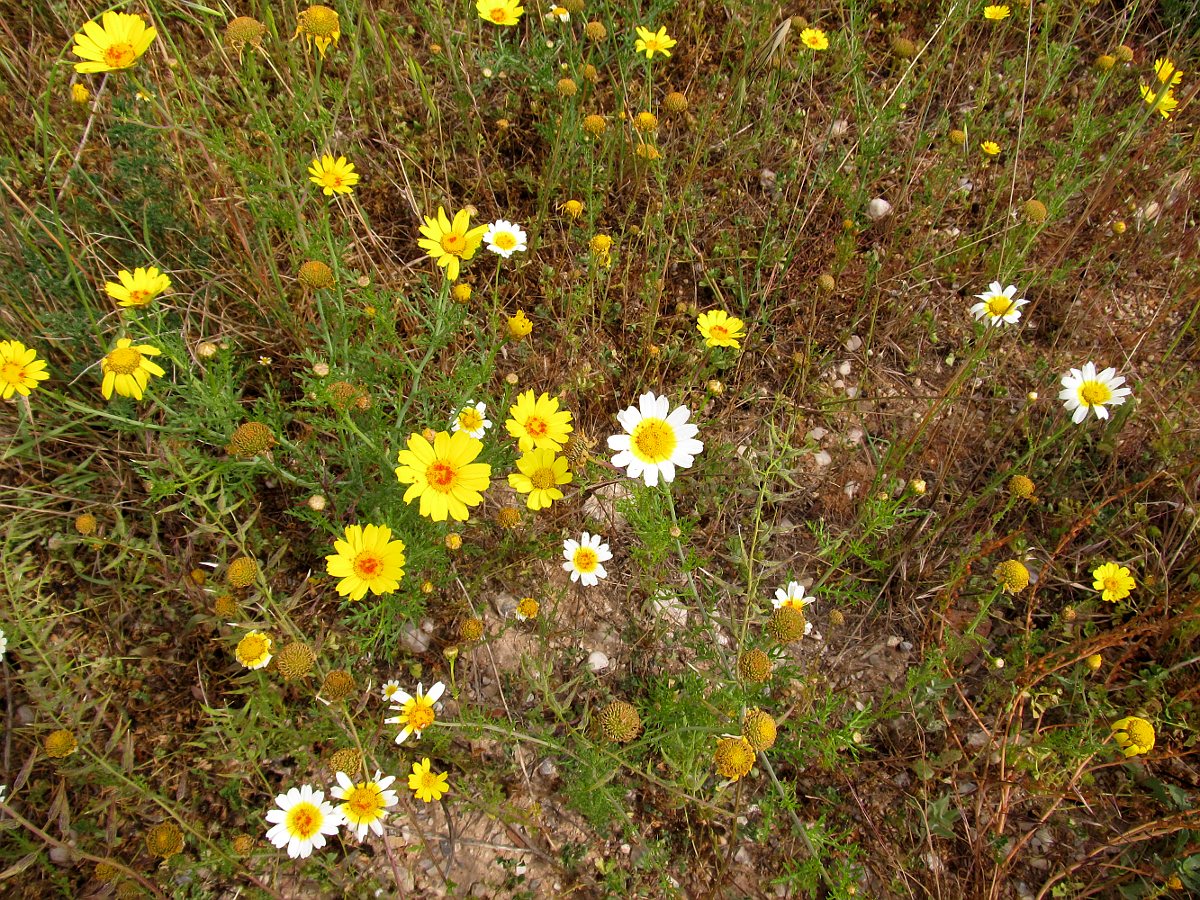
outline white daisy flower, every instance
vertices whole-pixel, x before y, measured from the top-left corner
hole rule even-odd
[[[325,846],[327,835],[333,835],[344,822],[342,813],[324,800],[324,792],[314,791],[309,784],[299,788],[292,787],[287,793],[276,796],[277,808],[269,810],[266,815],[267,822],[274,823],[265,836],[278,848],[286,847],[289,858],[309,857],[314,849]]]
[[[486,418],[486,405],[482,402],[472,404],[469,400],[467,405],[458,410],[451,427],[452,432],[464,431],[472,438],[476,440],[482,440],[486,432],[493,425],[492,421]]]
[[[600,535],[592,535],[584,531],[579,542],[569,538],[564,541],[564,558],[563,569],[569,573],[573,582],[578,581],[584,586],[595,586],[600,578],[607,578],[607,573],[602,563],[613,558],[608,543],[603,543]]]
[[[1013,285],[1003,288],[999,282],[992,282],[986,292],[976,296],[980,302],[971,306],[970,311],[976,320],[987,318],[989,325],[1014,324],[1021,318],[1020,308],[1030,302],[1022,298],[1013,299],[1018,289]]]
[[[330,791],[333,797],[345,801],[337,808],[345,821],[348,830],[352,832],[361,840],[365,838],[369,829],[381,837],[383,833],[383,822],[387,809],[398,803],[397,792],[387,789],[396,780],[394,776],[381,777],[381,772],[377,770],[372,779],[355,784],[344,772],[336,773],[337,786]]]
[[[7,647],[7,638],[3,629],[0,629],[0,660],[2,660],[6,653]]]
[[[402,744],[411,734],[419,738],[424,730],[434,723],[436,716],[435,704],[444,693],[445,687],[444,682],[438,682],[431,687],[428,694],[423,693],[423,684],[419,682],[416,694],[412,695],[402,690],[397,691],[391,701],[392,708],[400,714],[385,720],[385,724],[399,724],[404,726],[395,739],[395,743]]]
[[[1089,361],[1082,369],[1072,368],[1061,380],[1064,389],[1058,394],[1068,412],[1073,412],[1072,421],[1077,424],[1083,422],[1090,410],[1100,419],[1109,419],[1108,407],[1122,405],[1132,389],[1121,387],[1125,382],[1124,377],[1117,376],[1114,368],[1110,367],[1098,373],[1093,362]]]
[[[798,581],[790,581],[785,588],[776,589],[773,601],[773,607],[777,609],[787,606],[802,611],[804,607],[815,602],[815,597],[805,595],[805,588]]]
[[[388,681],[382,685],[380,689],[383,700],[387,702],[393,701],[397,694],[402,692],[399,680],[393,680]]]
[[[699,427],[687,422],[691,412],[684,406],[676,407],[672,412],[668,398],[648,392],[640,396],[638,406],[632,406],[618,413],[617,418],[626,433],[610,436],[607,441],[609,448],[618,452],[612,459],[612,465],[625,468],[629,478],[643,477],[647,486],[657,486],[660,473],[666,483],[674,480],[676,467],[690,467],[703,448],[703,443],[695,439]]]
[[[570,21],[570,13],[565,7],[555,4],[551,4],[548,11],[544,17],[548,19],[556,19],[561,22],[565,23]]]
[[[506,258],[511,257],[514,252],[527,250],[527,235],[517,224],[503,220],[498,220],[488,226],[482,240],[489,250]]]

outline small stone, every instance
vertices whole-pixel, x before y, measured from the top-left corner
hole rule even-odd
[[[863,346],[863,342],[862,338],[856,335],[852,335],[845,343],[845,349],[850,352],[855,352]]]
[[[892,214],[893,208],[891,204],[886,200],[882,198],[874,198],[868,203],[867,210],[867,216],[874,221],[879,221],[886,218]]]
[[[556,764],[551,759],[547,758],[538,766],[537,773],[545,777],[552,777],[556,776],[558,772]]]
[[[610,664],[610,660],[608,656],[601,651],[597,650],[590,653],[587,660],[587,665],[592,672],[598,673],[609,668]]]
[[[831,455],[826,450],[821,450],[813,455],[814,462],[819,467],[825,467],[830,465],[832,461]]]

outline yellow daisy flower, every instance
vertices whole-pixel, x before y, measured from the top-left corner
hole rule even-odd
[[[392,531],[388,527],[369,524],[365,527],[355,524],[346,527],[344,540],[334,540],[335,553],[326,557],[327,571],[330,576],[341,579],[337,586],[338,594],[354,601],[362,599],[369,590],[376,595],[392,593],[399,587],[399,581],[403,577],[406,558],[404,553],[405,545],[402,540],[391,540]]]
[[[999,144],[993,141],[985,141],[980,144],[982,152],[989,156],[996,156],[1001,152],[1001,148]]]
[[[1129,757],[1147,753],[1155,746],[1155,732],[1152,723],[1143,718],[1135,716],[1121,718],[1110,726],[1115,741],[1122,750],[1124,756]]]
[[[1178,101],[1173,92],[1169,87],[1165,89],[1154,89],[1144,83],[1139,86],[1143,100],[1161,114],[1165,120],[1169,120],[1172,114],[1178,105]]]
[[[536,447],[557,451],[562,449],[574,427],[571,425],[572,415],[569,411],[559,409],[559,401],[545,393],[536,398],[532,390],[528,390],[517,396],[517,401],[509,410],[510,417],[505,424],[510,435],[518,440],[519,449],[525,454]]]
[[[1010,14],[1010,7],[1006,5],[989,5],[984,7],[983,15],[986,20],[995,21],[1000,21],[1006,19]]]
[[[439,800],[449,791],[448,778],[448,773],[433,773],[430,758],[425,758],[419,763],[414,763],[412,771],[408,778],[408,786],[416,798],[426,803]]]
[[[1161,83],[1173,86],[1177,86],[1181,83],[1184,73],[1178,69],[1170,58],[1160,58],[1154,62],[1154,70],[1157,78]]]
[[[470,213],[465,210],[458,210],[452,222],[440,206],[436,217],[424,216],[425,224],[418,229],[423,237],[417,244],[441,267],[445,268],[448,279],[453,282],[458,278],[461,261],[470,260],[479,248],[488,226],[484,225],[469,229]]]
[[[98,73],[122,70],[131,67],[148,48],[157,34],[156,29],[148,26],[140,15],[111,12],[103,13],[99,25],[95,20],[87,22],[74,38],[75,42],[72,52],[85,61],[74,64],[78,73]]]
[[[147,305],[171,287],[171,282],[168,276],[162,273],[154,266],[146,268],[138,266],[132,273],[127,270],[120,270],[117,275],[118,282],[106,281],[105,290],[109,296],[118,301],[120,307],[141,307]]]
[[[637,38],[635,44],[635,51],[640,53],[644,52],[647,59],[652,59],[655,53],[660,53],[667,58],[671,56],[670,49],[677,45],[677,41],[668,35],[665,27],[660,27],[657,32],[652,32],[646,28],[639,26],[636,28]]]
[[[148,345],[133,345],[131,339],[123,338],[117,341],[117,346],[100,361],[103,374],[102,393],[105,399],[110,399],[115,391],[119,395],[141,400],[151,376],[164,376],[164,370],[147,357],[161,355],[161,350]]]
[[[35,350],[18,341],[0,341],[0,398],[7,400],[16,393],[22,396],[28,396],[33,388],[38,387],[38,383],[49,378],[45,361],[38,359]]]
[[[706,347],[730,347],[736,349],[740,348],[739,340],[745,337],[745,323],[738,318],[729,316],[723,309],[699,314],[697,321],[697,329],[705,339]]]
[[[297,16],[297,29],[291,40],[303,35],[306,46],[310,48],[315,44],[322,58],[331,43],[335,45],[340,37],[340,21],[337,11],[323,5],[312,5]]]
[[[444,683],[439,681],[433,685],[428,693],[423,692],[423,684],[419,684],[415,696],[398,689],[391,699],[391,707],[398,712],[397,716],[385,719],[385,724],[398,724],[404,726],[395,739],[395,744],[402,744],[411,735],[419,739],[425,729],[429,728],[436,720],[436,704],[444,693],[445,687]]]
[[[556,456],[554,449],[536,448],[524,454],[516,463],[519,471],[508,475],[508,484],[519,493],[528,494],[527,507],[535,511],[550,507],[553,502],[563,498],[563,493],[557,486],[571,483],[573,477],[569,470],[568,461],[565,457]]]
[[[1099,566],[1091,572],[1094,590],[1100,591],[1103,601],[1116,602],[1128,597],[1137,585],[1128,568],[1113,562],[1109,562]]]
[[[321,187],[325,196],[351,193],[353,188],[359,181],[359,175],[343,155],[335,159],[331,154],[324,154],[318,159],[314,159],[308,170],[311,182]]]
[[[273,642],[271,637],[264,633],[252,630],[241,639],[235,650],[235,658],[245,667],[252,670],[264,668],[270,661],[272,657]]]
[[[815,28],[806,28],[800,33],[801,41],[809,48],[815,51],[823,51],[829,48],[829,42],[826,34],[823,30]]]
[[[525,9],[520,4],[520,0],[477,0],[476,7],[479,17],[484,20],[500,26],[516,26]]]
[[[435,434],[433,444],[421,434],[412,434],[407,443],[407,449],[399,451],[397,459],[400,464],[395,470],[399,483],[410,485],[404,496],[405,503],[420,498],[420,514],[436,521],[446,521],[448,517],[458,521],[466,521],[469,516],[469,508],[482,502],[481,492],[486,490],[490,483],[490,464],[474,462],[484,445],[461,430],[452,434],[442,431]]]

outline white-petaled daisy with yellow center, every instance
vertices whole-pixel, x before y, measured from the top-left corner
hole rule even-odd
[[[545,14],[545,18],[550,19],[556,19],[561,22],[570,22],[570,13],[565,7],[554,4],[550,4],[549,11]]]
[[[398,694],[402,692],[399,680],[389,680],[381,686],[381,694],[383,699],[387,702],[392,702]]]
[[[1021,318],[1020,308],[1030,302],[1022,298],[1014,299],[1017,289],[1014,285],[1002,288],[1000,282],[992,282],[986,292],[976,296],[980,302],[971,306],[970,311],[976,320],[987,319],[989,325],[1014,324]]]
[[[564,541],[564,558],[563,569],[569,573],[572,581],[578,581],[584,586],[595,586],[600,578],[607,578],[607,573],[602,563],[613,558],[608,544],[603,542],[601,535],[593,535],[584,531],[579,542],[569,538]]]
[[[498,220],[488,226],[483,236],[483,241],[489,250],[503,257],[508,258],[515,252],[527,250],[527,234],[517,224],[503,220]]]
[[[309,784],[276,796],[277,808],[269,810],[266,815],[267,821],[274,824],[265,835],[278,849],[286,847],[289,858],[309,857],[314,849],[325,846],[327,835],[333,835],[344,822],[342,813],[325,800],[323,791],[315,791]]]
[[[395,791],[386,789],[396,780],[394,776],[381,777],[382,773],[377,770],[371,780],[355,783],[343,772],[336,772],[337,786],[332,788],[331,796],[344,801],[338,808],[345,821],[348,830],[352,832],[361,840],[365,838],[369,829],[381,837],[383,833],[383,822],[387,809],[397,804],[398,796]]]
[[[805,595],[805,589],[801,583],[796,581],[790,581],[785,588],[777,588],[772,602],[775,609],[790,607],[802,612],[805,607],[815,602],[815,597]],[[804,635],[810,634],[812,629],[812,622],[806,621]]]
[[[484,402],[474,403],[468,401],[467,405],[461,408],[457,413],[451,427],[452,432],[465,431],[472,439],[481,440],[484,436],[486,431],[492,427],[492,421],[486,418],[486,406]]]
[[[607,442],[610,449],[618,451],[611,461],[614,466],[625,469],[630,478],[643,477],[647,486],[657,486],[660,472],[664,481],[674,481],[676,467],[690,467],[703,448],[703,443],[695,439],[699,427],[687,422],[690,412],[685,406],[678,406],[672,412],[668,398],[649,392],[640,396],[638,406],[632,406],[618,413],[616,418],[627,433],[610,436]]]
[[[395,739],[395,743],[402,744],[411,734],[419,738],[424,730],[433,724],[436,719],[435,705],[444,692],[445,684],[437,681],[426,695],[423,691],[423,684],[418,684],[416,695],[411,695],[402,690],[397,691],[391,701],[392,708],[399,711],[399,715],[384,720],[386,724],[398,724],[404,726]]]
[[[1122,405],[1132,389],[1121,387],[1125,381],[1124,377],[1116,375],[1115,369],[1110,367],[1098,372],[1094,363],[1090,361],[1080,369],[1073,368],[1060,380],[1063,387],[1059,394],[1067,411],[1073,413],[1072,419],[1075,424],[1083,422],[1090,410],[1100,419],[1108,419],[1110,415],[1107,407]]]

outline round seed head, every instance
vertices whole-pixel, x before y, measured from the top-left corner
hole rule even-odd
[[[147,849],[151,855],[167,859],[181,852],[184,848],[184,836],[179,827],[172,822],[165,822],[151,828],[145,835]]]
[[[607,739],[617,743],[626,743],[636,738],[642,729],[640,717],[635,707],[630,703],[623,701],[612,701],[601,710],[599,717],[601,730]]]
[[[1103,657],[1099,654],[1092,654],[1086,658],[1085,662],[1088,668],[1092,671],[1097,671],[1103,666]]]
[[[220,619],[229,620],[238,618],[241,610],[239,605],[234,597],[229,594],[224,594],[219,596],[215,599],[213,608],[215,616]]]
[[[472,286],[468,283],[459,281],[453,287],[451,293],[454,301],[461,304],[465,304],[469,302],[472,294]]]
[[[836,282],[833,276],[828,273],[824,273],[818,276],[817,283],[818,287],[823,291],[827,293],[831,293],[836,290]]]
[[[742,734],[747,743],[756,751],[764,751],[769,749],[774,745],[777,734],[777,728],[776,723],[772,716],[758,709],[748,711],[743,722]]]
[[[752,649],[739,655],[738,660],[738,668],[739,674],[744,681],[751,683],[764,683],[771,677],[772,664],[768,655],[760,649]]]
[[[951,142],[957,145],[964,145],[967,139],[965,132],[959,129],[952,129],[949,133],[948,137]]]
[[[595,136],[603,134],[607,127],[607,123],[602,116],[595,114],[590,114],[584,118],[582,126],[585,131]]]
[[[55,759],[62,759],[74,753],[78,747],[78,743],[73,733],[65,728],[51,732],[44,740],[43,747],[46,755]]]
[[[261,42],[266,29],[265,25],[251,17],[243,16],[238,16],[227,24],[224,38],[226,47],[235,51],[239,51],[249,44],[257,48],[261,46]]]
[[[297,276],[302,286],[311,290],[332,288],[336,283],[333,271],[326,263],[316,260],[308,260],[301,265]]]
[[[635,130],[646,133],[652,132],[656,130],[658,126],[658,120],[655,115],[647,111],[637,113],[633,121],[633,126]]]
[[[1046,206],[1040,201],[1036,199],[1029,199],[1023,206],[1023,213],[1026,219],[1035,224],[1040,224],[1046,220],[1048,213]]]
[[[484,631],[484,624],[481,618],[475,617],[469,617],[461,620],[457,628],[458,640],[462,643],[474,643],[479,641],[483,637]]]
[[[496,521],[499,526],[507,530],[515,529],[520,523],[521,518],[520,511],[515,507],[507,506],[500,509],[496,515]]]
[[[90,536],[96,533],[97,529],[97,520],[95,516],[89,513],[85,513],[76,517],[74,521],[74,527],[79,534],[86,536]]]
[[[97,863],[94,872],[94,878],[101,883],[109,883],[115,880],[119,874],[119,870],[111,864],[106,862]]]
[[[1021,474],[1016,474],[1011,477],[1008,484],[1008,488],[1010,493],[1015,496],[1024,499],[1031,499],[1034,497],[1035,487],[1033,481],[1026,476]]]
[[[721,776],[733,780],[737,780],[748,774],[752,768],[756,757],[754,750],[745,738],[724,738],[719,741],[714,756],[714,760],[717,771]]]
[[[676,91],[672,91],[665,96],[663,104],[666,110],[674,114],[679,114],[685,112],[688,107],[688,102],[687,98],[682,92]]]
[[[592,64],[586,64],[583,69],[583,77],[592,84],[596,84],[599,82],[600,78],[597,68]]]
[[[463,542],[462,536],[457,533],[450,533],[445,536],[444,541],[446,548],[451,551],[456,551],[462,548]]]
[[[329,672],[323,682],[320,693],[323,698],[330,701],[338,701],[344,699],[356,691],[355,680],[349,671],[338,669]]]
[[[244,833],[237,834],[232,842],[232,848],[234,853],[239,856],[245,856],[249,854],[254,850],[256,843],[256,839],[251,835]]]
[[[804,636],[806,628],[806,619],[800,610],[790,606],[786,606],[775,609],[766,625],[767,633],[778,642],[782,644],[790,643],[798,640]]]
[[[894,55],[903,59],[910,59],[916,56],[917,50],[916,44],[911,39],[897,35],[891,42],[891,48]]]
[[[1018,593],[1026,588],[1030,582],[1030,573],[1026,566],[1020,561],[1015,559],[1003,562],[997,567],[994,574],[1004,591],[1010,593]]]
[[[1134,57],[1134,52],[1132,48],[1122,43],[1114,52],[1117,60],[1126,63],[1132,62]]]
[[[276,438],[269,427],[261,422],[245,422],[235,429],[226,448],[227,454],[240,458],[250,458],[269,450],[277,444]]]
[[[1108,54],[1101,54],[1095,61],[1096,68],[1102,71],[1109,71],[1115,66],[1116,62],[1115,56]]]
[[[304,677],[311,671],[316,659],[314,651],[306,644],[298,642],[292,642],[283,647],[275,657],[275,664],[282,677],[286,680],[290,680]]]
[[[834,609],[829,612],[828,618],[830,625],[834,627],[841,627],[845,622],[844,614],[839,609]]]
[[[328,768],[333,772],[343,772],[352,778],[361,772],[363,761],[363,755],[359,750],[352,748],[345,748],[335,751],[328,760]]]
[[[600,21],[591,21],[586,24],[584,31],[589,40],[596,42],[604,41],[607,36],[607,29]]]
[[[562,78],[557,82],[556,89],[558,94],[563,97],[570,97],[575,96],[578,91],[578,87],[575,81],[570,78]]]
[[[134,900],[145,896],[145,892],[138,883],[130,880],[119,882],[113,896],[119,900]]]
[[[228,566],[226,574],[226,581],[229,586],[235,589],[245,589],[254,583],[259,571],[258,565],[254,559],[244,556],[235,558]]]

